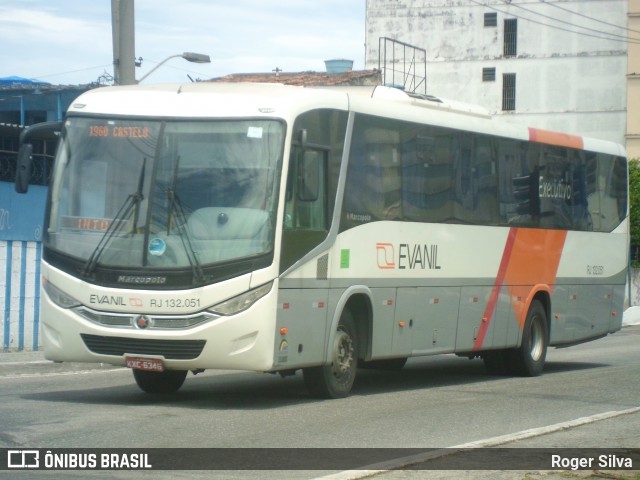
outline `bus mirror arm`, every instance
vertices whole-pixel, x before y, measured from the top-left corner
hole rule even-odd
[[[331,151],[331,146],[313,143],[308,142],[308,136],[307,129],[300,129],[298,132],[298,140],[302,149],[312,149],[316,150],[327,151],[327,152]]]

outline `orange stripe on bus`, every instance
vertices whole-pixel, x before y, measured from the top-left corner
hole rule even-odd
[[[473,349],[477,350],[482,347],[488,330],[494,317],[501,290],[504,285],[508,288],[513,309],[520,328],[523,328],[532,289],[537,285],[547,288],[550,292],[555,282],[567,232],[565,231],[537,229],[518,229],[512,228],[509,232],[496,278],[474,344]]]
[[[579,149],[584,149],[584,144],[583,137],[579,136],[556,132],[529,127],[529,138],[531,142],[543,143],[557,146],[561,146]]]
[[[503,253],[497,276],[483,315],[483,320],[479,328],[474,344],[473,349],[479,349],[482,345],[491,322],[494,316],[499,297],[507,270],[518,230],[512,227],[509,232]]]
[[[523,328],[527,313],[528,301],[532,288],[536,285],[549,286],[549,294],[557,278],[557,272],[567,233],[567,231],[535,229],[520,229],[518,233],[518,240],[514,246],[510,262],[505,275],[505,283],[508,287],[515,315],[521,328]],[[521,297],[522,301],[516,299]]]

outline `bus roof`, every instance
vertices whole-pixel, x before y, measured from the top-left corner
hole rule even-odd
[[[526,127],[495,119],[487,110],[477,106],[430,96],[412,94],[397,88],[381,86],[351,86],[307,87],[268,83],[195,82],[184,84],[163,84],[108,87],[91,90],[78,97],[69,108],[69,113],[80,113],[105,115],[157,117],[161,118],[264,117],[292,119],[300,113],[311,109],[326,108],[349,110],[419,123],[423,123],[540,143],[577,148],[623,156],[625,152],[622,146],[608,141]]]

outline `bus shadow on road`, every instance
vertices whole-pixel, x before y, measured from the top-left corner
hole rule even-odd
[[[543,375],[566,372],[592,369],[599,368],[609,367],[610,365],[601,363],[587,362],[553,361],[555,362],[547,362],[544,368]]]
[[[493,382],[517,379],[527,382],[527,378],[504,375],[494,375],[487,373],[482,360],[456,357],[454,354],[435,357],[426,357],[410,359],[405,368],[399,371],[372,370],[360,371],[351,394],[366,395],[397,391],[417,389],[432,389],[441,387],[462,386],[470,384],[489,384]],[[547,362],[542,376],[574,371],[602,368],[609,366],[601,363],[587,362],[557,362]]]
[[[194,409],[237,410],[262,410],[326,400],[313,398],[307,393],[301,372],[285,378],[275,375],[248,372],[226,373],[207,372],[198,376],[189,375],[180,391],[173,394],[146,394],[139,390],[130,376],[130,383],[123,383],[122,376],[118,376],[116,385],[107,387],[40,392],[24,395],[25,399],[49,402],[58,402],[139,407],[144,406],[163,406]],[[356,396],[382,395],[390,393],[417,390],[433,390],[448,387],[460,387],[471,384],[486,384],[489,389],[495,382],[512,380],[518,377],[497,376],[486,373],[483,362],[478,359],[471,360],[450,355],[410,359],[404,368],[397,371],[365,369],[359,370],[351,395]],[[606,364],[570,361],[547,362],[542,378],[568,372],[608,367]],[[526,377],[519,381],[527,382]]]

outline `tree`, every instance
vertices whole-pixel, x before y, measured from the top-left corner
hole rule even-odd
[[[629,187],[630,209],[630,226],[632,253],[632,261],[634,267],[640,266],[640,258],[632,252],[640,251],[640,159],[631,159],[629,162]]]

